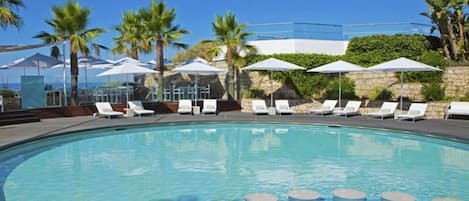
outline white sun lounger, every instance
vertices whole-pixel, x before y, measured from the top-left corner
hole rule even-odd
[[[180,114],[192,114],[192,100],[187,99],[183,99],[178,101],[178,108],[177,112]]]
[[[451,102],[447,110],[446,111],[445,119],[447,119],[451,117],[451,115],[469,115],[469,102]]]
[[[428,104],[424,103],[412,103],[409,109],[407,114],[403,114],[397,115],[397,119],[401,120],[406,119],[412,119],[412,120],[414,123],[416,119],[423,119],[427,108]]]
[[[141,117],[142,113],[144,115],[149,114],[153,115],[154,113],[154,111],[152,110],[148,110],[144,109],[142,102],[137,100],[133,100],[135,101],[128,101],[128,104],[131,110],[140,117]]]
[[[217,100],[215,99],[204,99],[203,102],[203,106],[202,113],[206,114],[211,113],[216,114],[217,112]]]
[[[333,111],[333,114],[347,117],[352,115],[356,115],[359,114],[359,110],[361,103],[361,101],[348,101],[345,107],[341,110],[339,110]]]
[[[109,119],[113,116],[123,116],[123,114],[122,112],[114,111],[110,103],[108,102],[96,102],[95,105],[97,109],[99,117],[100,116],[104,116],[109,118]]]
[[[384,102],[379,110],[380,111],[368,113],[368,116],[370,116],[383,119],[386,117],[393,117],[396,109],[398,105],[398,103],[396,102]]]
[[[295,112],[290,108],[288,100],[275,100],[275,105],[277,114],[281,114],[279,115],[286,114],[292,114]]]
[[[325,114],[329,114],[332,113],[337,103],[337,100],[325,100],[320,108],[315,109],[311,109],[309,112],[313,114],[320,114],[321,116]]]
[[[264,100],[252,100],[252,107],[253,113],[257,115],[258,114],[268,114],[269,112],[267,108],[266,104]]]

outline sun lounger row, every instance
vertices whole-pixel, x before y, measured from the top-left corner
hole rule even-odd
[[[309,112],[312,114],[322,115],[331,114],[348,117],[349,116],[356,115],[360,114],[359,110],[362,102],[360,101],[348,101],[344,108],[340,109],[336,109],[337,101],[335,100],[325,100],[320,108],[312,109]],[[408,119],[413,121],[424,118],[425,112],[427,108],[428,104],[424,103],[412,103],[407,113],[397,115],[396,118],[401,120]],[[394,117],[398,104],[397,102],[384,102],[381,107],[377,112],[372,112],[367,115],[369,116],[383,119],[387,117]],[[275,109],[277,114],[291,114],[295,112],[289,107],[288,100],[275,100]],[[254,114],[269,114],[269,109],[268,109],[264,100],[252,100],[252,109]]]
[[[203,102],[202,111],[200,111],[204,114],[217,114],[217,100],[215,99],[204,99]],[[188,99],[178,100],[178,108],[177,112],[180,114],[192,114],[193,111],[191,110],[193,109],[192,100]]]
[[[120,117],[124,115],[124,112],[114,111],[110,103],[108,102],[96,102],[95,105],[97,109],[98,113],[97,114],[98,116],[102,116],[110,118],[113,117]],[[129,110],[134,114],[139,116],[144,115],[154,114],[153,110],[145,110],[141,101],[128,101]]]

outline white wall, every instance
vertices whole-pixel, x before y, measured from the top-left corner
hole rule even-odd
[[[277,40],[269,40],[249,41],[248,43],[255,46],[258,50],[258,54],[264,54],[287,53],[313,53],[335,55],[341,55],[345,54],[345,51],[349,42],[349,41],[320,40],[305,39],[281,39]]]

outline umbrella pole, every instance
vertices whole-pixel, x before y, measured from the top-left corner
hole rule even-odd
[[[273,104],[273,92],[274,94],[273,89],[273,71],[271,71],[271,75],[270,79],[271,85],[271,102],[270,107],[274,107]]]
[[[66,61],[65,46],[66,42],[64,40],[63,45],[63,57],[64,61],[62,62],[64,62],[63,71],[63,86],[64,90],[63,88],[64,96],[64,106],[67,106],[67,91],[66,86],[67,88],[66,83]]]
[[[400,113],[402,113],[403,105],[402,106],[403,102],[403,99],[402,95],[403,91],[403,72],[401,72],[400,79],[400,111],[401,109]]]
[[[128,108],[129,94],[128,84],[129,80],[128,75],[130,74],[126,74],[126,80],[127,78],[126,87],[126,108]]]
[[[40,75],[40,71],[39,60],[37,60],[37,65],[38,75]]]
[[[338,95],[339,99],[339,108],[341,108],[342,107],[341,102],[341,72],[339,72],[339,97]]]
[[[194,85],[195,90],[194,95],[195,93],[195,106],[197,106],[197,101],[198,89],[197,91],[198,85],[198,76],[199,75],[195,74],[195,87]]]

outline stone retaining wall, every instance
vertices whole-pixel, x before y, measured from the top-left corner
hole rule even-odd
[[[449,97],[464,97],[464,96],[469,94],[469,67],[467,66],[463,66],[459,67],[447,67],[443,76],[443,82],[446,88],[446,96]]]

